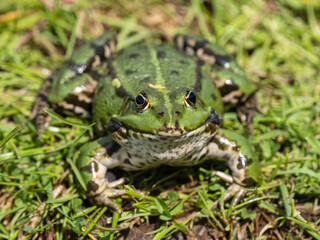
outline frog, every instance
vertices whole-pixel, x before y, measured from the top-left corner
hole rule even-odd
[[[178,33],[171,44],[160,42],[143,42],[118,50],[116,38],[113,33],[107,33],[85,44],[73,52],[72,56],[50,77],[44,81],[37,95],[31,119],[36,119],[38,137],[49,124],[51,118],[45,110],[51,108],[58,113],[88,119],[95,124],[96,137],[82,147],[76,165],[83,178],[83,187],[91,200],[98,204],[108,206],[120,213],[122,209],[112,200],[127,193],[123,186],[126,182],[126,178],[114,179],[110,178],[110,169],[119,168],[125,171],[140,171],[158,167],[162,165],[177,167],[193,166],[211,160],[223,163],[231,170],[231,175],[218,171],[213,171],[212,175],[219,177],[230,184],[224,196],[225,200],[242,195],[245,187],[253,186],[257,180],[259,169],[253,165],[255,161],[243,153],[237,143],[218,130],[223,126],[223,111],[237,111],[240,120],[250,123],[259,107],[255,95],[257,87],[247,79],[234,58],[222,47],[199,36]],[[250,173],[249,168],[255,169]]]

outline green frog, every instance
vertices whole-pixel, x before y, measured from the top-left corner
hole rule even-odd
[[[37,96],[32,116],[36,121],[39,137],[43,128],[49,125],[49,116],[44,110],[50,107],[64,115],[73,115],[89,119],[95,123],[97,138],[82,147],[82,153],[77,161],[77,166],[82,174],[88,194],[96,203],[109,206],[121,213],[120,207],[111,199],[126,193],[121,187],[125,182],[124,178],[110,180],[107,176],[110,169],[118,167],[126,171],[135,171],[155,168],[160,165],[179,166],[192,166],[208,160],[216,160],[224,162],[231,171],[232,176],[216,171],[212,173],[231,183],[224,196],[227,199],[240,193],[241,186],[251,186],[256,180],[248,170],[253,163],[250,158],[241,153],[239,146],[218,131],[223,122],[222,115],[224,110],[236,110],[240,119],[251,124],[254,111],[258,109],[254,94],[257,88],[243,76],[243,72],[234,59],[221,47],[198,36],[178,35],[174,38],[174,46],[162,43],[141,43],[117,51],[114,34],[108,33],[76,49],[71,58],[64,63],[54,76],[45,80]]]

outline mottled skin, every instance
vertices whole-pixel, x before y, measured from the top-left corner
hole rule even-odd
[[[254,176],[247,170],[253,165],[252,161],[241,153],[237,144],[217,132],[222,122],[222,115],[224,108],[237,109],[240,119],[252,123],[252,113],[258,108],[253,94],[256,88],[242,75],[242,71],[235,62],[222,48],[199,37],[182,35],[178,35],[175,39],[176,48],[165,44],[143,43],[115,52],[116,42],[112,34],[106,34],[76,50],[72,56],[57,73],[54,78],[47,79],[38,94],[32,117],[36,119],[39,135],[43,125],[47,125],[48,117],[43,110],[50,106],[64,114],[74,114],[86,118],[92,118],[97,127],[97,134],[102,137],[84,146],[77,162],[78,167],[82,173],[88,193],[97,203],[110,206],[120,212],[120,209],[110,198],[123,195],[126,191],[117,189],[126,180],[107,181],[106,174],[108,169],[119,167],[127,171],[133,171],[154,168],[160,165],[181,166],[191,166],[210,159],[225,162],[232,172],[232,177],[219,172],[213,173],[232,183],[225,195],[226,199],[231,197],[240,189],[240,185],[247,186],[253,183]]]

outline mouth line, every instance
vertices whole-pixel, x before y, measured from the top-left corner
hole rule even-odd
[[[116,132],[121,133],[122,137],[129,132],[134,133],[146,134],[152,136],[174,137],[178,137],[192,133],[197,132],[209,132],[213,133],[217,130],[223,121],[219,114],[213,109],[211,109],[211,114],[204,123],[189,131],[187,128],[181,128],[177,123],[175,126],[169,127],[165,124],[164,124],[163,128],[155,130],[155,133],[143,131],[128,126],[121,122],[116,118],[111,118],[109,124],[105,125],[105,130],[112,134]]]
[[[160,140],[170,139],[174,141],[175,141],[179,139],[187,139],[193,136],[197,136],[203,134],[214,136],[218,130],[218,126],[216,125],[205,123],[190,131],[186,131],[183,133],[177,130],[172,132],[164,132],[158,131],[155,133],[145,132],[135,129],[122,127],[112,133],[112,136],[118,141],[122,142],[126,142],[130,139],[134,139],[138,138],[142,139],[151,140],[155,139]]]
[[[161,129],[156,131],[156,133],[142,131],[137,129],[126,126],[123,124],[119,125],[118,121],[116,125],[112,125],[108,124],[108,131],[112,134],[123,139],[123,138],[127,138],[128,135],[133,135],[137,134],[142,135],[149,138],[168,137],[173,138],[178,138],[184,136],[188,136],[195,135],[195,134],[207,132],[214,135],[218,128],[218,125],[211,123],[206,122],[193,129],[189,131],[180,129],[179,130],[175,128],[170,128],[165,130]]]

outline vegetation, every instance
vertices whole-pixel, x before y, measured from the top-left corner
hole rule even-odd
[[[141,238],[141,234],[148,233],[151,239],[171,239],[183,236],[189,239],[290,239],[320,239],[320,134],[320,76],[319,72],[320,40],[320,3],[316,0],[247,0],[212,1],[154,0],[141,1],[117,0],[12,0],[0,2],[0,239],[36,239],[40,237],[51,239],[85,238],[124,239]],[[120,216],[109,208],[92,205],[81,190],[73,162],[83,144],[93,138],[93,130],[91,124],[75,118],[53,117],[50,127],[44,132],[41,139],[37,140],[35,124],[29,120],[36,94],[43,80],[68,57],[79,44],[111,30],[117,33],[119,49],[140,41],[170,41],[177,32],[198,34],[218,43],[235,56],[247,75],[259,88],[257,95],[263,112],[255,115],[254,136],[249,135],[247,128],[237,120],[236,113],[227,113],[224,117],[224,127],[244,137],[241,141],[242,146],[253,146],[261,166],[261,178],[255,189],[250,189],[242,201],[233,208],[232,201],[225,202],[221,201],[218,209],[210,211],[211,205],[223,194],[228,185],[216,177],[210,177],[213,167],[228,172],[225,168],[210,163],[190,168],[172,168],[162,167],[152,171],[129,173],[119,171],[118,175],[122,175],[130,179],[127,188],[128,195],[115,199],[117,203],[122,204],[123,212]]]

